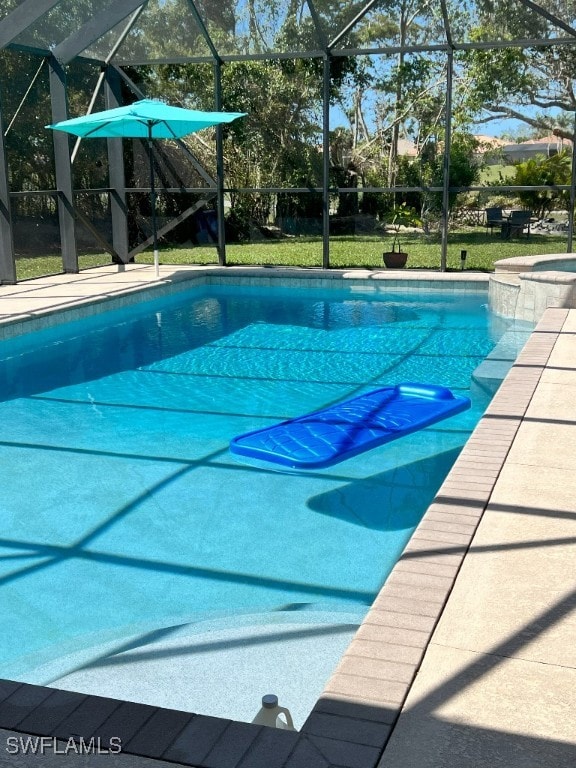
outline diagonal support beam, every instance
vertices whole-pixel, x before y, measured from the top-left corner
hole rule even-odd
[[[195,169],[204,180],[212,187],[216,187],[216,181],[204,168],[189,148],[182,140],[178,139],[176,142],[186,155]],[[121,67],[111,64],[110,66],[114,68],[127,85],[140,100],[146,97],[141,90],[126,73]]]
[[[313,23],[316,34],[319,42],[324,50],[327,50],[328,46],[328,41],[325,34],[323,29],[321,20],[313,1],[314,0],[307,0],[307,3]]]
[[[371,9],[381,1],[379,0],[370,0],[366,5],[336,36],[329,44],[330,49],[334,48],[353,28]]]
[[[555,26],[563,30],[569,34],[576,37],[576,29],[575,29],[536,3],[532,2],[532,0],[519,0],[522,5],[539,15],[545,18]]]
[[[187,0],[187,3],[190,8],[192,15],[202,34],[215,60],[219,61],[220,57],[201,16],[197,9],[193,0]]]
[[[446,4],[446,0],[441,0],[441,9],[446,37],[447,42],[451,49],[454,49],[454,43],[451,30],[450,19],[448,10]]]
[[[157,157],[162,160],[163,164],[172,175],[176,183],[172,186],[180,186],[181,191],[185,191],[186,185],[180,174],[178,169],[174,165],[165,150],[165,147],[159,142],[154,146],[154,151]],[[161,178],[162,183],[165,189],[169,186],[164,169],[159,165],[157,160],[155,166],[157,175]]]
[[[215,196],[216,190],[214,193],[210,193],[203,199],[197,202],[173,219],[168,222],[161,228],[157,232],[157,237],[159,238],[176,227],[180,223],[192,215],[205,205],[209,200]],[[128,256],[131,260],[136,255],[144,250],[149,246],[153,244],[153,236],[150,236],[129,252]]]
[[[97,229],[87,217],[76,208],[74,212],[76,220],[80,222],[93,236],[95,239],[103,248],[107,252],[111,255],[116,263],[121,263],[122,259],[116,250]]]
[[[61,0],[25,0],[10,13],[0,22],[0,49],[4,48],[50,10],[58,4]]]
[[[79,29],[54,48],[52,52],[55,58],[62,64],[67,64],[97,40],[134,12],[138,8],[145,4],[148,0],[117,0],[113,5],[92,18]]]

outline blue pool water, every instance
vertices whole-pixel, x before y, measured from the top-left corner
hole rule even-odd
[[[108,641],[186,623],[288,611],[360,613],[366,611],[489,401],[489,394],[471,382],[473,373],[509,326],[492,324],[485,306],[486,295],[365,295],[355,292],[227,287],[203,288],[2,343],[0,357],[1,486],[0,603],[2,611],[0,676],[34,680],[34,670],[58,657]],[[313,410],[379,386],[418,381],[443,385],[472,398],[471,410],[420,432],[318,472],[284,472],[269,466],[249,466],[230,454],[227,445],[235,435]]]

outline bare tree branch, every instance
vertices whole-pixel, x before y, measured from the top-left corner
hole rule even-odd
[[[497,113],[477,121],[478,122],[488,122],[508,117],[516,119],[525,123],[538,130],[548,131],[562,138],[574,140],[574,132],[557,127],[555,120],[547,118],[543,116],[531,117],[516,111],[510,107],[501,105],[487,105],[486,108],[492,112]]]
[[[543,108],[547,108],[556,107],[569,112],[574,110],[574,104],[570,104],[566,102],[559,100],[552,100],[541,101],[537,99],[534,99],[530,102],[535,106]]]

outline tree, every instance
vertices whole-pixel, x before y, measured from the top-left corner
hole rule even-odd
[[[537,45],[528,47],[470,50],[459,54],[458,60],[460,64],[458,86],[470,111],[478,122],[488,122],[505,118],[517,119],[544,135],[552,133],[560,137],[572,139],[574,135],[572,114],[576,111],[576,96],[573,86],[573,74],[576,67],[576,47],[571,45]],[[478,23],[467,30],[471,40],[499,40],[546,39],[558,34],[558,27],[530,8],[517,4],[512,14],[508,5],[481,0],[479,7]],[[561,13],[559,5],[553,0],[539,0],[539,5],[552,14]],[[576,5],[572,0],[564,5],[563,20],[573,19]]]
[[[10,187],[12,191],[25,191],[55,189],[55,175],[53,159],[53,134],[44,126],[52,121],[47,62],[39,57],[3,49],[0,53],[0,66],[4,75],[0,83],[0,99],[5,127]],[[73,170],[75,187],[80,188],[94,188],[107,186],[105,146],[103,142],[85,142],[74,163]],[[71,115],[82,115],[87,109],[92,89],[99,73],[96,68],[82,63],[75,63],[69,67],[67,93]],[[18,210],[23,213],[35,211],[39,213],[54,207],[48,196],[36,197],[29,196],[19,201]]]
[[[222,108],[226,111],[247,112],[247,117],[224,127],[224,153],[226,184],[232,188],[291,187],[321,187],[322,169],[320,115],[321,95],[316,74],[307,60],[263,61],[227,62],[222,69]],[[147,87],[155,94],[167,93],[170,100],[178,98],[186,106],[204,109],[214,109],[214,84],[212,68],[208,65],[163,65],[157,69]],[[273,200],[270,195],[231,192],[231,206],[243,211],[242,218],[253,218],[263,224]],[[186,141],[207,168],[215,175],[214,144],[205,139],[203,135],[187,137]]]
[[[400,166],[399,175],[399,182],[408,186],[419,186],[442,187],[444,158],[442,148],[434,142],[430,142],[417,160],[404,159]],[[474,137],[462,132],[454,135],[451,142],[450,161],[449,186],[454,188],[471,186],[480,180],[480,166],[473,156],[478,143]],[[427,229],[432,218],[437,218],[442,208],[442,192],[427,192],[405,193],[400,197],[410,206],[415,207],[421,211],[421,218]],[[449,210],[453,207],[459,194],[454,189],[449,192]]]
[[[222,68],[222,108],[227,111],[247,111],[248,117],[224,128],[224,154],[227,185],[233,188],[286,187],[320,187],[322,183],[322,60],[317,58],[226,62]],[[210,19],[209,31],[216,43],[222,40],[225,50],[261,52],[266,49],[317,48],[319,43],[311,17],[301,15],[301,3],[292,1],[288,5],[253,0],[240,8],[225,13],[226,31],[219,20]],[[214,71],[208,64],[160,65],[146,74],[146,91],[186,106],[214,110]],[[230,199],[235,215],[247,225],[251,219],[263,225],[274,206],[283,213],[321,217],[321,195],[281,195],[277,197],[263,193],[231,193]],[[343,83],[355,73],[357,66],[356,58],[338,57],[331,61],[331,100],[335,99]],[[188,142],[206,166],[215,174],[213,144],[192,136]],[[320,0],[315,4],[321,16],[332,10],[344,15],[347,6],[331,0]],[[235,12],[245,14],[242,35],[229,34],[240,24]],[[153,44],[149,55],[157,55]],[[208,13],[208,2],[203,12]]]
[[[354,109],[349,112],[354,138],[354,161],[357,169],[369,168],[372,174],[376,165],[381,165],[387,153],[385,185],[394,186],[396,179],[399,141],[401,137],[415,137],[417,142],[424,141],[445,110],[445,56],[430,52],[423,55],[399,50],[396,56],[365,58],[357,72],[356,91],[353,96]],[[419,45],[442,37],[440,11],[433,6],[426,6],[419,0],[385,0],[378,4],[376,11],[363,19],[354,30],[354,42],[358,45],[378,45],[402,48],[408,45]],[[364,92],[371,87],[377,96],[374,105],[375,119],[370,122],[363,113]]]

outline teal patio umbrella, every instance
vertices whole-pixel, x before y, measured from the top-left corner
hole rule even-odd
[[[154,257],[155,275],[159,275],[154,173],[152,155],[152,139],[179,139],[186,135],[216,125],[231,122],[247,113],[206,112],[171,106],[160,100],[144,99],[127,106],[110,109],[59,122],[44,127],[62,131],[84,138],[141,138],[147,140],[149,157]]]

